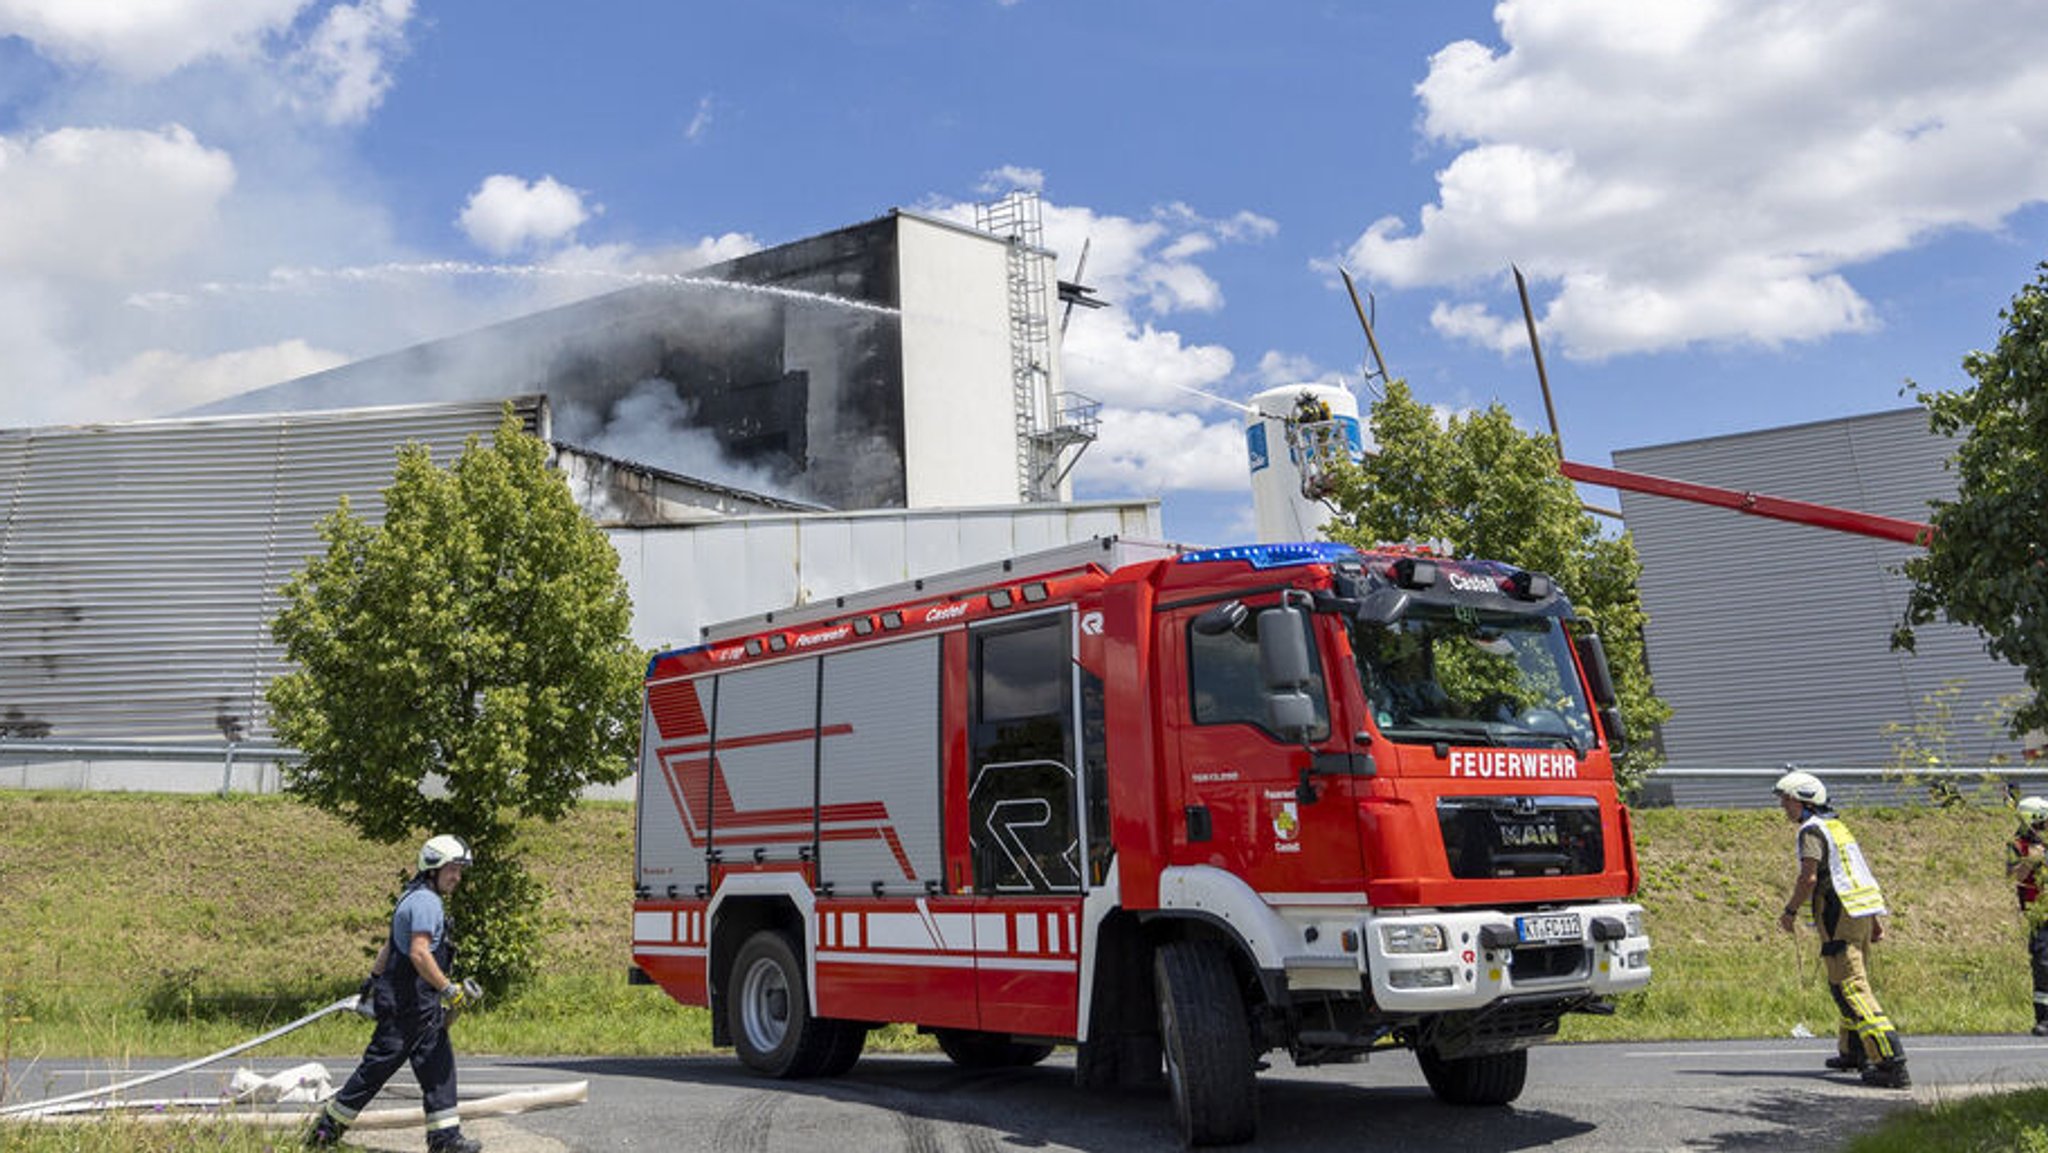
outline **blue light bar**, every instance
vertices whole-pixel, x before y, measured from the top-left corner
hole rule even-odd
[[[1322,541],[1237,546],[1193,552],[1181,555],[1178,559],[1182,564],[1233,561],[1247,562],[1255,569],[1267,569],[1314,563],[1329,564],[1359,560],[1359,554],[1351,545]]]

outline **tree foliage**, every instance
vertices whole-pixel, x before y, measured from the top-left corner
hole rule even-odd
[[[1646,621],[1637,586],[1641,568],[1629,536],[1603,536],[1594,517],[1583,509],[1573,484],[1559,473],[1553,440],[1521,431],[1500,404],[1443,421],[1415,399],[1403,381],[1393,381],[1369,414],[1377,452],[1356,469],[1340,469],[1332,502],[1340,512],[1328,531],[1331,538],[1365,548],[1381,542],[1443,540],[1458,554],[1502,560],[1555,577],[1580,617],[1602,637],[1625,721],[1634,742],[1616,768],[1623,786],[1633,789],[1658,761],[1646,738],[1671,712],[1651,690],[1642,630]]]
[[[530,974],[539,927],[534,915],[538,888],[519,863],[516,833],[521,821],[560,819],[588,785],[617,782],[630,773],[644,654],[630,639],[631,605],[609,541],[578,509],[562,479],[547,467],[545,445],[526,433],[509,407],[489,446],[475,436],[445,470],[417,443],[400,448],[381,525],[354,516],[346,496],[319,528],[327,548],[287,583],[271,633],[297,668],[274,679],[267,692],[275,731],[305,758],[284,771],[287,789],[381,843],[451,831],[468,841],[478,860],[451,902],[466,973],[501,993]]]
[[[1963,438],[1950,464],[1958,482],[1955,500],[1932,502],[1933,534],[1926,550],[1905,562],[1904,571],[1914,582],[1902,623],[1893,635],[1894,648],[1913,649],[1916,628],[1940,617],[1977,629],[1992,655],[2020,668],[2031,693],[2011,715],[2010,730],[2015,736],[2048,727],[2048,262],[2000,314],[2004,325],[1995,349],[1966,355],[1962,366],[1976,384],[1958,390],[1914,391],[1936,433]]]

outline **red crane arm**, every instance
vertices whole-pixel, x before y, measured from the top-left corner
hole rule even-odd
[[[1727,508],[1748,514],[1922,546],[1926,544],[1934,529],[1929,524],[1813,503],[1560,460],[1560,472],[1575,481]]]

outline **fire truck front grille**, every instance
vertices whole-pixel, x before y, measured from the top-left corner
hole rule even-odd
[[[1572,796],[1459,796],[1441,798],[1437,804],[1438,820],[1452,874],[1459,879],[1596,875],[1605,869],[1601,814],[1595,798]]]
[[[1509,969],[1512,980],[1519,983],[1577,977],[1585,971],[1588,950],[1579,942],[1565,944],[1524,946],[1512,950]]]

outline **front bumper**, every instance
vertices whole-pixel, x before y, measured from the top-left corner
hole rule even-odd
[[[1481,910],[1369,915],[1360,922],[1365,972],[1374,1002],[1381,1010],[1397,1012],[1439,1012],[1477,1009],[1505,998],[1537,995],[1618,994],[1645,988],[1651,975],[1648,935],[1643,931],[1641,906],[1621,903],[1588,903],[1521,913]],[[1391,951],[1388,942],[1402,938],[1442,944],[1427,952]],[[1563,932],[1576,919],[1576,936]]]

